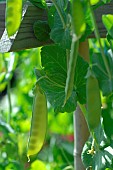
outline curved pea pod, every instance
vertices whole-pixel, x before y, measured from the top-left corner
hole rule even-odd
[[[21,22],[22,14],[22,0],[7,0],[6,3],[6,18],[5,16],[6,20],[5,22],[6,24],[6,29],[9,37],[15,34],[19,27]]]
[[[34,98],[33,108],[32,117],[30,133],[28,144],[27,158],[28,157],[29,159],[29,156],[36,154],[40,151],[44,143],[46,133],[47,125],[47,106],[46,97],[44,93],[40,87],[39,87],[37,83],[34,90],[35,97]]]
[[[101,109],[101,100],[99,86],[98,81],[94,74],[93,74],[92,70],[89,69],[88,72],[87,76],[86,89],[86,94],[87,110],[87,119],[86,117],[88,124],[90,130],[94,130],[99,124],[100,123]]]

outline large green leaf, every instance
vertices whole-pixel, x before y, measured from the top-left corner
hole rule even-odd
[[[77,63],[75,73],[75,78],[74,87],[77,93],[77,98],[78,100],[81,104],[85,104],[86,102],[86,78],[85,78],[87,71],[88,67],[88,63],[86,61],[85,62],[83,58],[79,56],[77,60]]]
[[[64,49],[57,45],[53,45],[51,46],[43,47],[42,50],[41,55],[42,61],[42,65],[44,68],[44,73],[41,72],[43,71],[37,71],[37,77],[38,79],[43,76],[43,78],[41,78],[39,82],[43,89],[46,93],[48,99],[50,103],[51,103],[55,110],[55,112],[71,112],[75,110],[77,101],[78,99],[81,103],[85,103],[85,80],[86,82],[85,76],[87,71],[88,65],[80,56],[78,57],[75,77],[75,86],[73,90],[72,94],[65,106],[63,108],[63,104],[65,95],[65,85],[66,81],[67,71],[66,53]]]
[[[51,103],[55,110],[55,112],[66,112],[64,111],[70,112],[75,110],[76,106],[76,93],[74,90],[71,97],[70,98],[68,103],[63,108],[63,104],[65,93],[65,85],[67,72],[66,63],[66,54],[65,50],[58,46],[58,45],[55,45],[51,46],[43,47],[42,50],[41,54],[42,60],[42,66],[44,67],[45,75],[46,78],[39,81],[39,82],[43,89],[46,93],[48,99],[50,103]],[[37,76],[39,76],[40,72]]]

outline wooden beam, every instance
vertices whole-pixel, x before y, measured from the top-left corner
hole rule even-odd
[[[2,35],[5,28],[5,4],[4,3],[0,3],[0,39]]]
[[[37,8],[29,3],[26,3],[23,10],[23,17],[21,25],[18,31],[15,35],[10,38],[8,38],[7,33],[5,29],[5,3],[0,3],[0,42],[0,52],[4,52],[15,51],[32,48],[34,48],[45,45],[51,44],[52,42],[53,41],[49,40],[45,42],[39,42],[34,35],[33,29],[33,25],[35,21],[40,20],[47,20],[47,14],[45,10],[38,8]],[[113,0],[112,2],[102,6],[95,10],[95,13],[98,26],[101,38],[106,36],[106,31],[104,26],[102,23],[102,14],[113,14]],[[92,33],[89,38],[94,38],[94,34]]]

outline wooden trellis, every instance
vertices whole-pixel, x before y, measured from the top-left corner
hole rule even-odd
[[[51,39],[45,42],[39,42],[34,35],[33,29],[33,25],[35,21],[40,20],[47,20],[47,14],[45,10],[43,9],[38,8],[28,3],[25,4],[23,10],[23,17],[21,25],[18,31],[13,37],[9,38],[8,39],[7,33],[5,29],[5,3],[0,3],[0,52],[4,52],[15,51],[32,48],[34,48],[48,44],[52,43]],[[106,36],[106,31],[104,26],[102,22],[102,14],[113,14],[113,0],[111,3],[104,5],[95,10],[95,13],[98,26],[101,38]],[[89,38],[93,38],[94,36],[94,34],[92,33]]]

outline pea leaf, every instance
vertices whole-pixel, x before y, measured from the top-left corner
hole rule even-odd
[[[93,158],[92,168],[96,170],[104,170],[106,166],[106,162],[105,155],[103,151],[97,151]]]
[[[64,111],[70,112],[75,110],[76,106],[76,93],[74,90],[71,97],[68,103],[64,106],[66,107],[62,107],[64,99],[65,93],[65,85],[67,72],[66,63],[66,52],[62,48],[57,45],[52,45],[54,46],[50,46],[44,47],[43,46],[41,54],[42,64],[43,68],[44,66],[45,76],[46,78],[39,81],[40,84],[43,89],[46,93],[47,97],[49,101],[53,107],[56,113],[59,112],[66,112]],[[41,72],[38,72],[37,76],[40,77]]]
[[[77,97],[79,98],[77,98],[80,103],[82,104],[86,103],[86,78],[85,78],[87,71],[88,67],[88,63],[85,61],[84,60],[82,57],[78,57],[76,70],[75,71],[75,81],[74,83],[77,94]]]
[[[108,65],[108,66],[110,70],[111,76],[111,80],[109,77],[105,67],[104,63],[102,59],[102,57],[100,53],[95,53],[93,56],[93,70],[99,82],[99,85],[102,91],[103,95],[103,96],[111,94],[113,91],[113,67],[112,68],[113,62],[113,57],[112,57],[113,55],[111,51],[108,51],[108,53],[106,53],[106,58]]]
[[[87,142],[85,144],[83,148],[82,154],[81,156],[83,163],[85,167],[85,168],[92,167],[92,169],[97,170],[105,170],[105,168],[112,168],[112,161],[113,153],[112,153],[113,151],[111,147],[106,147],[105,149],[101,150],[100,149],[96,150],[96,151],[93,155],[89,154],[88,153],[88,152],[91,148],[92,144],[92,140],[90,137]],[[96,148],[96,147],[97,146],[93,147]]]
[[[92,166],[93,157],[90,153],[89,155],[88,152],[91,148],[91,144],[92,145],[90,141],[87,141],[84,146],[83,149],[81,156],[82,161],[85,167],[86,168]]]
[[[105,107],[102,111],[102,115],[103,119],[104,130],[108,138],[113,141],[113,127],[112,129],[113,121],[113,110],[112,105],[113,99],[113,95],[109,96],[106,100],[106,109]]]
[[[48,40],[50,36],[49,37],[50,29],[50,28],[47,22],[45,21],[44,21],[39,20],[35,22],[33,26],[34,32],[34,33],[36,37],[39,41],[47,41]]]
[[[101,0],[105,3],[108,3],[112,1],[110,0]]]
[[[85,100],[85,81],[84,77],[86,73],[88,65],[81,57],[78,57],[77,64],[77,68],[76,73],[77,73],[75,77],[76,87],[73,91],[71,96],[64,107],[62,107],[64,101],[65,93],[65,87],[67,72],[67,68],[66,53],[64,49],[57,45],[53,45],[51,46],[47,46],[42,48],[41,56],[43,69],[43,72],[38,70],[36,72],[37,78],[39,81],[39,78],[43,76],[43,78],[41,78],[39,82],[41,86],[45,92],[47,96],[47,98],[53,107],[56,113],[57,112],[71,112],[75,110],[77,100],[81,101],[83,103]]]
[[[38,160],[36,160],[31,164],[31,168],[29,169],[34,170],[38,169],[45,170],[46,170],[46,166],[45,165],[42,161]]]
[[[57,43],[61,43],[62,46],[67,49],[70,49],[71,44],[71,40],[70,29],[68,28],[64,29],[63,27],[57,27],[53,29],[52,30],[50,34],[51,39],[55,41]]]
[[[44,0],[28,0],[35,6],[41,8],[46,8],[46,1]]]
[[[68,4],[69,2],[68,0],[62,1],[59,0],[56,2],[62,14],[62,17],[64,21],[64,23],[62,21],[60,16],[56,10],[54,6],[51,7],[48,14],[48,18],[49,24],[51,28],[50,37],[55,43],[60,44],[61,44],[63,48],[70,49],[71,43],[71,39],[70,30],[69,21],[67,13]],[[65,27],[63,24],[65,23]],[[53,17],[54,15],[54,19]]]
[[[113,38],[113,15],[109,14],[108,15],[104,15],[102,16],[102,20],[110,36]]]
[[[63,48],[70,49],[71,44],[71,40],[70,29],[69,27],[63,28],[63,25],[60,18],[58,13],[56,12],[55,11],[54,18],[54,23],[52,29],[51,27],[50,38],[56,43],[61,44]],[[62,14],[63,12],[63,16],[66,23],[66,14],[63,10]]]
[[[100,0],[90,0],[91,5],[93,5],[97,4]]]

